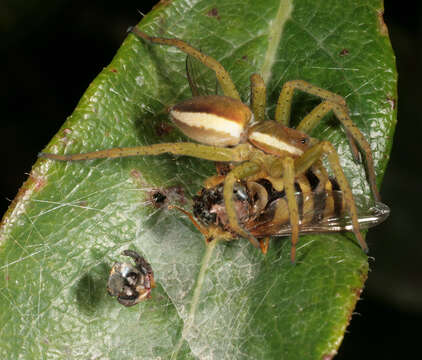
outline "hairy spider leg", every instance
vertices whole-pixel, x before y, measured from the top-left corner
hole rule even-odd
[[[251,83],[251,107],[254,117],[255,122],[261,122],[265,120],[266,95],[266,88],[263,78],[258,74],[253,74],[250,79]]]
[[[369,144],[363,135],[350,118],[348,109],[344,98],[327,90],[321,88],[302,80],[293,80],[285,83],[280,94],[277,104],[275,116],[275,120],[287,126],[289,124],[293,94],[295,89],[320,97],[324,101],[313,109],[299,124],[295,129],[308,133],[318,124],[325,115],[332,111],[340,122],[344,127],[350,144],[353,156],[355,160],[359,160],[359,153],[358,146],[363,153],[367,169],[368,180],[373,194],[376,201],[380,201],[380,197],[376,182],[375,169],[371,149]]]
[[[343,123],[342,123],[345,128],[345,130],[352,153],[355,162],[360,163],[360,155],[358,147],[356,142],[359,142],[358,137],[362,138],[363,136],[360,131],[353,123],[348,114],[347,104],[337,104],[331,101],[327,100],[317,106],[303,119],[301,121],[295,129],[302,131],[306,133],[310,133],[318,124],[330,111],[334,111],[333,107],[337,105],[340,110],[342,107],[346,115],[349,119],[348,123],[351,123],[356,129],[359,134],[353,135],[357,132],[352,133],[349,126],[347,126]],[[361,146],[366,155],[369,147],[369,154],[372,158],[371,150],[365,138],[363,138],[363,142],[367,144],[361,144]],[[340,117],[338,121],[341,121]]]
[[[348,109],[346,105],[341,105],[328,100],[315,107],[298,125],[296,129],[306,133],[310,133],[325,115],[332,111],[346,130],[346,133],[350,135],[358,145],[365,155],[365,160],[367,168],[368,178],[372,193],[377,201],[380,201],[380,197],[376,183],[375,171],[371,148],[369,144],[361,132],[353,122],[348,113]]]
[[[255,162],[247,161],[240,164],[230,171],[227,175],[224,182],[223,194],[224,202],[226,209],[226,211],[231,229],[241,236],[247,238],[255,247],[260,248],[260,244],[256,238],[246,230],[241,227],[238,221],[237,215],[233,198],[234,185],[237,181],[248,178],[250,176],[252,176],[257,173],[261,170],[261,166]]]
[[[276,107],[275,120],[280,122],[287,126],[288,126],[290,118],[292,98],[295,89],[317,96],[324,100],[326,100],[346,106],[346,102],[344,98],[339,95],[327,90],[321,88],[302,80],[293,80],[285,83],[280,94]],[[346,130],[346,132],[355,162],[360,162],[359,150],[352,135]]]
[[[368,253],[368,248],[365,240],[360,232],[360,228],[358,220],[358,215],[353,195],[347,179],[341,167],[339,157],[333,145],[327,141],[323,141],[308,149],[303,155],[295,160],[295,172],[296,176],[304,173],[316,162],[320,160],[325,154],[333,171],[341,191],[343,192],[345,201],[352,221],[353,231],[361,246],[364,251]]]
[[[226,148],[209,145],[205,145],[187,142],[179,143],[163,143],[144,146],[130,147],[115,148],[86,153],[61,155],[48,153],[40,153],[38,157],[62,161],[77,161],[108,158],[116,158],[145,155],[157,155],[165,153],[170,153],[176,155],[181,155],[199,158],[212,161],[228,162],[248,160],[250,155],[254,151],[251,145],[247,144],[241,144],[231,148]]]
[[[291,113],[292,98],[296,89],[301,91],[307,93],[314,95],[324,100],[328,100],[339,104],[346,105],[344,98],[338,95],[327,90],[321,88],[302,80],[293,80],[285,83],[282,88],[277,102],[275,114],[275,121],[279,122],[286,126],[289,126],[289,124]]]
[[[303,174],[296,174],[295,167],[295,160],[291,157],[287,156],[282,158],[276,158],[271,165],[272,170],[278,175],[278,174],[282,177],[268,175],[260,173],[257,178],[264,178],[271,182],[272,185],[278,192],[285,191],[287,202],[287,212],[281,209],[286,207],[280,203],[285,201],[285,199],[278,199],[281,201],[277,205],[275,214],[272,220],[268,225],[271,226],[275,226],[278,224],[284,224],[288,220],[290,221],[291,229],[291,259],[292,263],[295,263],[296,253],[296,245],[298,241],[299,233],[299,213],[295,184],[296,179],[300,178],[303,187],[302,192],[304,194],[311,191],[311,187],[305,176]],[[305,205],[312,209],[312,200]],[[302,209],[306,212],[308,209]]]
[[[224,94],[229,97],[240,100],[240,96],[229,74],[219,62],[210,56],[204,54],[195,48],[183,41],[178,39],[170,39],[166,38],[152,37],[141,31],[135,27],[131,29],[132,33],[141,38],[152,43],[154,43],[176,47],[183,52],[195,58],[201,62],[206,66],[215,72],[218,81]]]

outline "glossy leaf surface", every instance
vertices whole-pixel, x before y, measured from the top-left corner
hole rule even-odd
[[[155,208],[151,202],[151,192],[158,188],[174,203],[190,210],[192,196],[199,190],[203,180],[214,173],[214,164],[201,160],[163,155],[152,157],[67,163],[39,160],[3,219],[0,237],[0,350],[1,358],[90,358],[113,359],[129,358],[230,359],[321,359],[336,353],[368,272],[367,258],[350,234],[304,236],[300,238],[296,266],[289,261],[290,243],[285,240],[272,241],[269,253],[264,257],[245,240],[206,245],[198,232],[186,218],[177,212]],[[396,78],[394,58],[382,18],[382,1],[195,0],[189,1],[175,0],[158,6],[141,21],[140,28],[151,35],[182,38],[220,61],[231,74],[245,102],[249,96],[249,76],[255,72],[261,73],[268,85],[268,113],[271,117],[281,86],[286,80],[303,79],[346,97],[354,120],[372,146],[379,183],[388,161],[395,121]],[[186,140],[167,120],[166,108],[190,96],[185,70],[185,55],[175,49],[146,43],[130,34],[111,63],[90,85],[74,112],[46,148],[47,152],[77,153],[119,146],[127,146]],[[122,260],[121,251],[128,248],[140,251],[153,266],[157,284],[151,299],[131,308],[124,308],[106,293],[107,277],[113,262]],[[311,135],[332,141],[338,149],[355,194],[370,193],[362,166],[354,163],[344,133],[336,121],[328,117]],[[301,94],[295,97],[294,124],[317,103],[314,98]]]

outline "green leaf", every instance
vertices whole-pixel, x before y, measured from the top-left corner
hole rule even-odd
[[[151,190],[160,189],[175,203],[190,209],[192,196],[200,189],[202,181],[214,172],[213,164],[202,160],[164,155],[162,156],[67,163],[39,160],[3,219],[0,237],[0,358],[145,359],[172,358],[257,359],[329,359],[337,351],[368,272],[367,259],[351,234],[301,236],[295,266],[289,262],[289,240],[272,240],[269,252],[265,257],[244,240],[206,244],[188,219],[177,212],[155,208],[151,202]],[[387,164],[395,122],[396,80],[394,58],[382,16],[383,1],[287,0],[176,0],[161,3],[142,20],[140,27],[150,35],[182,38],[219,60],[231,74],[243,98],[248,99],[250,74],[260,72],[268,85],[268,114],[272,116],[276,100],[284,81],[302,79],[345,96],[353,119],[372,145],[379,184]],[[190,96],[185,71],[185,55],[173,48],[148,44],[130,34],[113,60],[90,85],[74,112],[46,148],[47,153],[77,153],[113,147],[179,141],[184,137],[170,125],[165,108]],[[141,252],[154,268],[157,285],[150,299],[131,308],[124,308],[105,292],[110,267],[127,247]],[[323,121],[312,135],[332,141],[338,149],[355,194],[370,193],[362,166],[354,163],[343,130],[331,118]],[[296,95],[294,116],[295,122],[315,105],[315,99],[306,95]]]

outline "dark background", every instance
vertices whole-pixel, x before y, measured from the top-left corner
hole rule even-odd
[[[0,92],[0,108],[4,114],[0,126],[0,155],[2,166],[0,181],[0,215],[5,211],[36,160],[36,155],[49,141],[72,111],[88,85],[110,61],[126,35],[127,26],[137,24],[141,18],[139,11],[146,13],[152,8],[147,2],[130,0],[119,2],[73,0],[37,1],[10,0],[0,2],[0,28],[1,32],[0,65],[1,81]],[[396,54],[399,77],[398,123],[391,159],[382,188],[383,201],[392,207],[393,213],[387,222],[369,233],[368,240],[373,258],[368,282],[336,359],[382,359],[415,358],[420,351],[418,344],[422,315],[422,243],[419,239],[417,224],[420,220],[422,192],[418,184],[422,178],[419,164],[421,151],[421,110],[422,100],[421,51],[422,47],[421,6],[418,2],[401,2],[389,0],[385,2],[385,18]]]

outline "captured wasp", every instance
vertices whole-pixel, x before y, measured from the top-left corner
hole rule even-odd
[[[297,199],[295,185],[310,170],[322,185],[328,182],[328,172],[323,165],[322,159],[326,158],[338,185],[345,209],[350,219],[350,227],[364,251],[368,250],[367,245],[362,235],[357,206],[348,181],[340,164],[340,158],[331,142],[310,137],[307,133],[311,132],[325,115],[332,112],[344,128],[355,159],[358,159],[361,153],[366,165],[367,176],[372,193],[376,201],[381,200],[378,191],[371,147],[362,133],[351,120],[345,98],[302,80],[287,81],[283,86],[277,102],[274,120],[266,118],[266,88],[262,77],[256,73],[251,76],[251,102],[250,107],[243,103],[237,90],[229,74],[218,61],[194,48],[182,40],[152,37],[134,27],[131,32],[141,39],[150,43],[173,46],[204,64],[208,68],[214,71],[224,96],[213,95],[193,97],[174,106],[169,111],[171,120],[185,135],[198,142],[161,143],[148,146],[109,149],[80,154],[65,155],[41,153],[41,157],[56,160],[69,161],[136,156],[158,155],[164,153],[188,156],[219,162],[225,162],[233,165],[228,173],[222,177],[212,177],[206,181],[207,187],[212,188],[222,182],[222,195],[224,202],[224,208],[231,233],[248,239],[256,247],[260,247],[255,230],[247,227],[239,217],[236,207],[237,201],[233,195],[236,184],[243,182],[247,184],[266,179],[277,192],[284,192],[284,198],[287,205],[286,215],[289,223],[292,243],[290,259],[295,260],[296,245],[301,227],[300,209]],[[320,98],[322,102],[303,118],[296,128],[289,127],[293,96],[296,89]]]
[[[238,218],[239,224],[257,238],[260,242],[261,250],[266,253],[270,236],[290,236],[292,231],[289,214],[288,203],[285,192],[276,190],[268,180],[263,179],[251,182],[240,182],[235,185],[233,197]],[[343,194],[340,190],[335,179],[329,178],[323,187],[313,173],[308,171],[303,178],[295,180],[295,197],[298,205],[300,234],[350,231],[354,228],[346,207]],[[205,237],[207,241],[211,241],[215,238],[222,238],[229,239],[238,237],[236,232],[232,230],[224,203],[223,190],[223,183],[211,188],[204,188],[194,198],[193,215],[186,213]],[[383,222],[389,216],[389,207],[377,201],[370,206],[368,198],[358,197],[357,205],[358,221],[361,229],[367,229]]]

